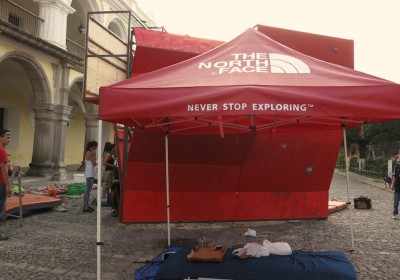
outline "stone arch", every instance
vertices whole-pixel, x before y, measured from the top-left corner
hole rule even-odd
[[[124,23],[120,17],[114,16],[109,22],[107,26],[107,28],[120,38],[125,42],[127,41],[127,29]]]
[[[18,63],[25,71],[27,76],[31,83],[33,94],[33,101],[39,103],[51,103],[52,98],[51,97],[50,86],[45,72],[42,67],[33,57],[21,52],[15,51],[17,52],[11,52],[5,55],[0,59],[0,63],[8,59],[12,60]]]
[[[98,112],[98,105],[87,102],[86,102],[82,99],[83,81],[83,77],[79,77],[75,79],[74,79],[69,86],[71,90],[70,92],[69,99],[69,103],[72,102],[76,103],[74,104],[67,104],[70,106],[75,107],[77,106],[84,113],[93,113],[97,114]]]
[[[86,21],[86,16],[88,12],[93,11],[99,11],[104,10],[98,6],[97,1],[89,1],[73,0],[70,6],[76,10],[75,14],[81,19],[84,24]],[[102,22],[103,16],[102,14],[94,14],[92,15],[98,22]]]
[[[101,8],[100,8],[96,1],[83,1],[79,0],[79,3],[83,3],[81,5],[85,12],[94,11],[100,11],[105,9]],[[102,14],[93,14],[93,16],[97,21],[102,22],[103,16]]]
[[[31,89],[30,82],[24,73],[13,73],[9,72],[7,73],[2,73],[0,76],[0,92],[2,92],[2,89],[8,86],[8,85],[12,85],[17,88],[19,92],[21,92],[25,99],[27,104],[34,102],[34,94],[33,94]],[[1,69],[5,66],[0,63],[0,69]],[[7,63],[6,67],[10,66]]]
[[[70,90],[68,105],[73,107],[78,106],[83,113],[86,113],[86,110],[84,102],[82,99],[83,83],[83,77],[79,77],[75,79],[74,79],[69,86]],[[71,104],[71,102],[73,102],[76,104]]]
[[[91,1],[73,0],[71,4],[71,8],[75,9],[75,13],[69,15],[67,19],[67,25],[68,23],[67,32],[67,37],[75,43],[83,47],[85,46],[85,35],[87,27],[87,16],[88,12],[93,11],[97,11],[101,10],[98,5],[97,1]],[[103,14],[91,14],[97,22],[102,22],[103,18]]]

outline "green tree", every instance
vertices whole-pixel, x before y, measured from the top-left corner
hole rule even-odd
[[[369,145],[372,145],[374,149],[384,151],[387,158],[388,158],[392,155],[393,151],[398,149],[398,143],[400,140],[400,119],[395,121],[390,121],[378,123],[367,124],[363,125],[363,131],[365,138],[369,140]]]
[[[364,125],[360,127],[355,127],[346,129],[346,134],[348,147],[348,151],[351,143],[358,143],[359,146],[360,158],[366,158],[366,148],[370,141],[369,135],[365,135],[364,129]]]

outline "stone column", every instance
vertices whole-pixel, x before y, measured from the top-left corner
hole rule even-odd
[[[64,162],[65,154],[65,143],[67,135],[67,128],[69,121],[69,117],[73,107],[60,105],[55,105],[56,113],[55,111],[56,117],[56,125],[54,137],[53,158],[52,156],[53,166],[53,172],[51,180],[60,181],[67,179],[67,175],[66,166]]]
[[[85,127],[86,125],[85,142],[85,146],[87,142],[93,140],[98,141],[98,114],[96,113],[86,113],[85,115],[84,113],[84,117],[86,121]]]
[[[55,145],[55,141],[54,137],[56,128],[56,122],[55,105],[51,104],[39,103],[31,103],[30,106],[35,113],[35,130],[33,142],[33,150],[32,161],[29,165],[29,169],[27,172],[27,176],[48,177],[52,175],[52,163],[53,150]]]
[[[39,30],[39,37],[61,48],[66,49],[66,42],[67,20],[67,16],[75,12],[75,10],[70,6],[71,0],[34,0],[34,2],[37,2],[39,6],[39,17],[45,20],[44,21]]]

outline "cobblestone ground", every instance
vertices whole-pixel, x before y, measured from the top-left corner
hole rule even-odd
[[[182,246],[194,245],[201,238],[233,244],[244,244],[250,242],[262,243],[263,240],[288,242],[292,249],[305,250],[337,250],[345,252],[355,266],[359,279],[365,280],[388,279],[399,279],[399,252],[400,246],[399,235],[400,221],[392,220],[392,193],[384,189],[383,182],[375,181],[366,182],[351,175],[349,195],[350,200],[360,195],[367,196],[372,199],[373,208],[368,210],[347,209],[331,214],[328,219],[317,220],[313,219],[305,220],[212,223],[188,223],[174,224],[171,233],[171,245]],[[19,219],[7,219],[1,230],[10,236],[10,240],[0,242],[0,279],[96,279],[96,213],[82,213],[81,208],[82,199],[68,199],[65,204],[66,212],[45,211],[23,218],[21,227]],[[103,208],[101,233],[104,244],[101,248],[101,279],[134,279],[134,271],[167,248],[167,231],[164,224],[122,224],[110,215],[110,208]],[[348,201],[346,176],[335,172],[330,189],[330,200]],[[245,226],[256,230],[258,237],[241,237],[241,231]],[[351,239],[350,213],[354,232],[354,248]]]

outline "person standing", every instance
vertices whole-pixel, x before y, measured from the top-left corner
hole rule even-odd
[[[83,212],[91,212],[95,211],[95,209],[89,206],[89,202],[90,192],[91,192],[94,181],[94,171],[97,164],[96,161],[96,152],[98,144],[96,141],[89,141],[86,146],[85,153],[85,169],[86,187],[84,195],[83,204]]]
[[[391,190],[394,191],[393,210],[393,219],[398,219],[398,215],[399,213],[398,211],[400,199],[400,157],[396,157],[396,164],[394,168],[392,177]]]
[[[8,165],[9,161],[8,158],[8,154],[5,149],[11,140],[11,132],[6,129],[1,129],[0,132],[0,225],[3,220],[3,215],[5,215],[6,203],[6,199],[7,195],[11,195],[12,191],[11,188],[11,184],[8,173]],[[1,233],[0,234],[0,241],[7,240],[9,237]]]
[[[104,179],[103,196],[108,197],[109,192],[114,179],[114,169],[116,168],[115,163],[115,156],[114,158],[116,151],[116,145],[111,143],[105,148],[106,152],[103,159],[104,171]]]
[[[120,193],[120,184],[119,180],[116,180],[112,183],[109,194],[109,199],[112,210],[111,211],[111,216],[114,217],[118,217],[119,213],[119,209]]]
[[[105,171],[105,167],[103,163],[105,158],[109,152],[109,146],[113,143],[109,142],[105,142],[102,154],[102,196],[103,198],[107,197],[106,189],[104,187],[104,181]]]
[[[395,152],[391,155],[394,157],[394,166],[392,163],[392,167],[390,171],[388,171],[388,173],[386,177],[384,178],[384,182],[385,188],[387,187],[391,188],[393,178],[394,174],[395,167],[397,163],[397,160],[400,155],[400,152]]]

